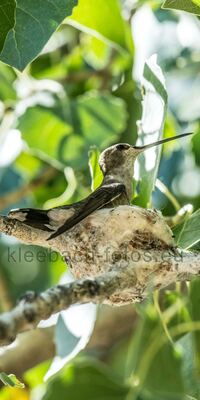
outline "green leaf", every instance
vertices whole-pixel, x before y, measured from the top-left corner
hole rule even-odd
[[[175,309],[178,304],[178,308],[176,312],[170,320],[167,325],[168,329],[169,329],[182,323],[189,322],[191,319],[190,314],[188,310],[188,308],[185,304],[183,299],[183,295],[178,291],[174,291],[170,290],[165,292],[163,298],[163,309],[166,310],[171,307],[171,309]],[[178,337],[176,336],[175,340],[178,340]]]
[[[26,386],[23,383],[18,380],[14,374],[11,374],[7,375],[6,373],[2,372],[0,374],[0,379],[4,384],[5,385],[11,387],[19,388],[23,388]]]
[[[144,96],[142,118],[139,122],[139,136],[143,145],[145,143],[145,144],[159,140],[162,136],[163,129],[166,115],[167,105],[167,95],[164,78],[161,70],[157,63],[156,55],[155,55],[146,61],[144,68],[143,77]],[[139,189],[139,194],[134,203],[144,207],[150,206],[151,195],[154,188],[155,182],[157,175],[161,151],[161,146],[157,146],[139,156],[139,171],[141,179]]]
[[[184,398],[190,400],[196,400],[200,398],[200,388],[199,371],[197,371],[196,362],[196,355],[197,357],[196,350],[194,344],[194,337],[192,333],[189,333],[185,335],[182,338],[177,341],[177,346],[181,346],[182,354],[182,376],[184,381],[185,393],[188,395]],[[199,331],[198,333],[198,340],[199,338]],[[193,333],[196,335],[197,332]],[[199,344],[198,347],[199,349]]]
[[[22,174],[25,178],[25,179],[29,178],[30,179],[34,178],[39,172],[42,167],[42,161],[30,154],[30,153],[24,151],[20,153],[20,154],[16,159],[14,163],[14,166],[16,170]]]
[[[176,348],[168,339],[164,344],[163,341],[164,330],[160,320],[156,314],[155,309],[152,305],[148,305],[145,312],[144,318],[136,334],[133,338],[129,352],[128,368],[129,380],[133,385],[133,392],[138,389],[138,394],[141,394],[142,399],[155,400],[179,400],[183,399],[184,389],[184,384],[181,371],[181,357],[177,352]]]
[[[194,321],[200,321],[200,279],[196,278],[191,281],[190,286],[190,291],[189,295],[191,304],[190,305],[191,314],[193,322]],[[200,331],[196,331],[194,332],[195,344],[195,355],[196,367],[198,371],[198,375],[200,375]]]
[[[99,187],[102,182],[103,178],[103,174],[100,168],[99,163],[99,157],[100,153],[96,147],[94,147],[90,149],[89,154],[89,164],[90,172],[92,180],[91,188],[93,191],[97,188]]]
[[[47,370],[49,366],[50,360],[46,361],[45,361],[37,365],[25,372],[24,377],[24,379],[29,389],[29,390],[34,388],[40,385],[44,385],[44,377]]]
[[[21,71],[38,55],[53,33],[64,19],[67,16],[71,15],[73,7],[77,5],[77,0],[53,0],[55,1],[47,0],[17,0],[16,15],[16,22],[12,30],[8,33],[0,59],[4,62],[16,68]]]
[[[43,159],[50,160],[60,160],[60,154],[62,146],[62,141],[71,131],[71,127],[64,122],[58,118],[50,111],[46,109],[38,107],[29,108],[23,116],[19,119],[19,123],[18,127],[22,134],[22,137],[26,142],[31,150],[37,154],[40,154]]]
[[[103,41],[98,39],[97,37],[82,33],[81,40],[81,47],[83,54],[83,56],[87,63],[93,67],[94,68],[98,70],[106,67],[109,61],[109,57],[111,56],[111,50],[109,45]]]
[[[200,126],[199,126],[196,134],[193,136],[192,141],[192,149],[195,159],[197,165],[200,166],[200,151],[199,153],[200,145]]]
[[[74,134],[67,136],[65,141],[62,145],[62,161],[71,166],[79,169],[84,166],[85,166],[88,159],[88,150],[91,146],[96,145],[102,150],[115,142],[118,142],[120,137],[121,132],[125,129],[127,116],[126,109],[124,101],[109,94],[102,95],[95,92],[93,92],[78,97],[77,100],[71,103],[71,117],[73,126]]]
[[[15,18],[16,2],[15,0],[1,0],[0,9],[0,54],[2,50],[8,33],[14,26],[15,22]]]
[[[73,11],[72,18],[71,16],[68,20],[69,23],[82,30],[106,41],[110,43],[119,50],[132,50],[132,43],[130,39],[130,33],[123,18],[122,17],[120,9],[118,0],[111,0],[107,1],[103,0],[79,0],[78,5]]]
[[[107,400],[105,399],[114,400],[125,400],[128,391],[127,387],[118,379],[114,379],[109,369],[104,367],[98,363],[91,363],[84,361],[86,362],[81,362],[70,365],[57,377],[53,379],[49,382],[47,392],[42,398],[42,400],[53,400],[56,398],[74,400],[80,400],[80,394],[82,399],[93,400]]]
[[[73,116],[74,126],[75,131],[81,135],[83,135],[88,144],[92,145],[94,144],[98,146],[102,149],[106,147],[117,140],[120,134],[124,129],[126,125],[127,114],[124,101],[109,94],[103,95],[94,92],[78,97]]]
[[[21,132],[23,138],[26,142],[31,150],[45,160],[51,162],[58,161],[61,167],[69,165],[79,169],[85,166],[88,161],[88,150],[91,145],[96,145],[102,149],[119,140],[120,134],[125,128],[127,115],[124,101],[111,95],[100,95],[97,93],[91,93],[79,97],[69,105],[66,101],[59,108],[65,110],[64,115],[58,115],[58,110],[52,110],[37,106],[28,109],[25,113],[19,120],[18,128]]]
[[[193,14],[200,15],[200,1],[198,0],[194,1],[190,0],[167,0],[162,4],[162,8],[167,9],[169,9],[182,10]]]
[[[2,63],[0,63],[0,100],[1,100],[6,103],[6,102],[9,103],[9,102],[16,99],[17,95],[13,85],[14,80],[15,82],[16,76],[13,69]]]
[[[197,244],[200,240],[200,209],[193,213],[188,219],[187,218],[183,224],[174,229],[174,232],[177,245],[182,248],[187,249]]]
[[[102,150],[114,143],[119,141],[120,135],[125,128],[127,115],[124,101],[109,94],[100,94],[97,92],[91,92],[78,97],[77,100],[71,103],[71,119],[72,121],[74,134],[68,136],[62,146],[62,159],[66,164],[70,164],[72,167],[79,168],[84,166],[88,160],[88,150],[91,146],[96,145]]]

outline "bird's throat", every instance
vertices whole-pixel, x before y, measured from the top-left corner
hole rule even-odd
[[[104,178],[104,182],[105,184],[120,183],[124,184],[126,188],[126,192],[125,194],[120,196],[117,200],[117,204],[113,204],[116,205],[130,204],[132,197],[132,185],[133,173],[129,171],[125,171],[122,169],[118,169],[113,171],[110,173],[106,174]]]

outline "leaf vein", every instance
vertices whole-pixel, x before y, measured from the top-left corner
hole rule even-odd
[[[49,0],[47,0],[47,3],[50,3],[60,14],[60,10],[59,7],[54,4],[54,3]]]
[[[45,36],[45,32],[43,27],[40,21],[34,16],[27,11],[18,6],[17,8],[21,11],[28,15],[28,16],[36,21],[40,26],[43,33],[43,37]]]
[[[17,35],[20,36],[26,40],[32,45],[33,45],[34,49],[36,45],[34,42],[34,41],[31,40],[31,39],[19,32],[17,32]]]
[[[1,5],[0,7],[2,12],[6,18],[10,25],[10,20],[3,7]]]

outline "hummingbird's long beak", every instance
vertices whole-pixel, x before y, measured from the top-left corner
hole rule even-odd
[[[141,152],[146,150],[147,149],[163,144],[167,142],[182,138],[183,137],[190,135],[191,135],[195,132],[191,132],[187,133],[184,133],[176,136],[163,139],[156,142],[141,146],[131,146],[135,149],[138,150],[142,151]]]

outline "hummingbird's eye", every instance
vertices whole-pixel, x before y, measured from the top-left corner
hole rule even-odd
[[[128,150],[130,146],[126,144],[120,144],[116,146],[117,150]]]

